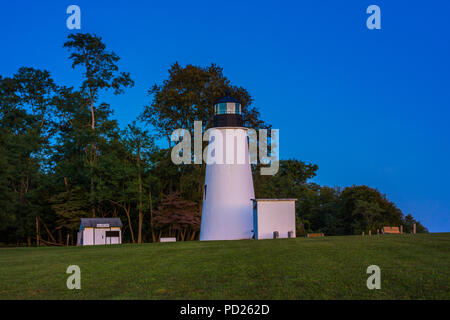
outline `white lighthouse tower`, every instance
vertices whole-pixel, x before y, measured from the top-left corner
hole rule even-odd
[[[214,108],[215,112],[214,123],[210,137],[210,147],[214,141],[215,150],[207,153],[207,162],[205,178],[204,197],[202,211],[200,240],[226,240],[249,239],[253,236],[253,208],[254,190],[248,149],[247,128],[243,127],[240,102],[229,96],[227,96],[215,102]],[[216,158],[211,161],[212,157]]]

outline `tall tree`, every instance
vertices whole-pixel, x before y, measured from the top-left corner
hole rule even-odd
[[[124,133],[125,138],[124,141],[132,157],[132,161],[136,164],[137,188],[138,212],[138,243],[142,243],[143,235],[142,236],[143,226],[143,213],[145,209],[144,202],[144,188],[143,175],[145,171],[148,171],[146,167],[150,162],[149,155],[157,150],[156,148],[153,137],[149,135],[148,131],[137,126],[136,122],[134,122],[128,126]]]
[[[156,84],[147,92],[152,98],[151,103],[144,108],[141,118],[154,127],[159,137],[164,138],[168,141],[169,147],[171,146],[170,136],[175,129],[182,128],[188,130],[193,130],[194,121],[203,121],[203,128],[211,127],[214,113],[214,102],[223,96],[228,90],[232,96],[241,102],[243,120],[246,125],[255,128],[269,127],[260,118],[259,112],[255,107],[251,106],[253,100],[247,90],[242,87],[234,86],[223,74],[223,69],[215,64],[205,67],[201,67],[190,65],[184,67],[175,62],[169,69],[169,78],[163,81],[161,85]]]
[[[83,69],[83,82],[81,88],[82,92],[87,95],[90,109],[91,117],[90,125],[93,132],[88,158],[89,160],[91,180],[90,189],[92,201],[91,205],[92,215],[95,216],[95,182],[94,171],[95,165],[98,155],[96,141],[98,136],[95,131],[96,127],[96,113],[97,105],[101,91],[112,89],[113,93],[117,95],[123,93],[124,88],[133,86],[134,84],[130,77],[129,73],[124,72],[120,72],[117,64],[120,59],[113,51],[108,51],[101,38],[96,35],[77,33],[68,35],[69,40],[64,45],[71,53],[70,58],[72,61],[72,69],[80,65]]]
[[[0,78],[0,130],[1,154],[0,159],[3,163],[2,185],[5,193],[1,196],[6,202],[3,207],[9,222],[13,222],[11,233],[22,239],[27,236],[30,245],[34,221],[43,209],[40,194],[45,183],[42,179],[46,179],[45,170],[49,152],[49,138],[52,131],[52,99],[55,90],[55,86],[48,72],[29,68],[22,68],[11,78]]]

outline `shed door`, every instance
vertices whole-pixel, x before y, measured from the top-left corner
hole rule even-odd
[[[95,245],[99,245],[106,244],[106,240],[105,231],[108,229],[96,228],[95,229]]]
[[[120,235],[120,231],[116,230],[114,231],[106,231],[106,234],[107,244],[119,244]]]

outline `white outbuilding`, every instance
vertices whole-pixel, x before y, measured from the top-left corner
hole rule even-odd
[[[121,244],[122,240],[121,227],[123,226],[120,218],[81,218],[80,228],[78,234],[77,241],[77,245],[85,246],[86,245],[96,245],[117,244]]]
[[[296,238],[296,228],[295,224],[296,220],[295,213],[295,201],[298,199],[252,199],[253,203],[253,230],[255,239],[293,238]]]

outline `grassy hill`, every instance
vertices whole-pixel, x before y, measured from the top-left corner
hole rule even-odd
[[[195,242],[60,248],[54,247],[32,248],[0,248],[0,299],[450,299],[450,234],[443,234],[391,235],[366,237],[356,236],[288,239],[282,240]],[[373,263],[381,268],[381,290],[368,290],[366,286],[366,268]],[[81,290],[68,290],[66,286],[67,277],[66,270],[69,265],[78,265],[81,269]]]

